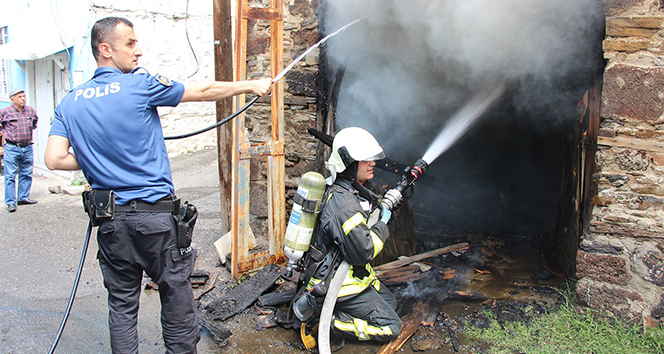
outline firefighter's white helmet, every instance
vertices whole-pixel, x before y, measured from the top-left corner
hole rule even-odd
[[[385,157],[384,151],[376,139],[367,131],[358,127],[349,127],[341,130],[334,137],[331,156],[326,163],[326,166],[331,173],[331,179],[333,182],[336,178],[336,174],[345,171],[353,162],[378,160]]]

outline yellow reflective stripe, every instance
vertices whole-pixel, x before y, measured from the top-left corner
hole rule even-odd
[[[334,322],[334,327],[344,332],[349,332],[353,333],[359,338],[356,328],[355,324],[354,323],[346,322],[336,319]]]
[[[392,329],[388,326],[381,327],[371,326],[367,326],[366,331],[367,335],[368,333],[370,339],[370,336],[389,336],[393,334],[393,333]]]
[[[380,238],[375,232],[371,231],[370,232],[370,233],[374,247],[373,258],[375,258],[383,248],[384,244],[382,240]]]
[[[362,319],[357,318],[353,318],[353,322],[344,322],[335,318],[334,327],[342,331],[352,333],[360,340],[366,341],[372,339],[372,336],[391,336],[393,333],[392,329],[388,326],[381,327],[373,326],[369,325],[367,321]]]
[[[316,285],[322,281],[321,279],[317,279],[313,277],[312,277],[308,283],[306,289],[309,290],[310,290]]]
[[[347,286],[349,287],[344,286],[339,292],[338,297],[342,297],[359,293],[366,289],[366,286]]]
[[[347,220],[343,223],[342,227],[344,231],[345,235],[348,235],[351,230],[357,226],[362,223],[366,224],[366,220],[364,216],[360,211],[353,216]]]
[[[380,291],[381,285],[380,281],[376,278],[373,283],[373,285],[372,283],[373,287],[377,290],[375,291]]]
[[[356,278],[352,276],[353,272],[352,270],[349,272],[343,282],[338,296],[341,297],[355,294],[359,293],[363,291],[377,281],[377,278],[373,269],[368,263],[364,267],[369,273],[366,277],[362,278]],[[354,269],[357,266],[353,266]]]
[[[370,339],[368,336],[369,327],[367,321],[358,318],[354,318],[353,320],[355,327],[355,334],[359,340],[363,340],[365,341]]]

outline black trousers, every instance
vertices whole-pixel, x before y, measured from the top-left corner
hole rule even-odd
[[[189,278],[193,270],[194,251],[182,254],[176,246],[176,221],[171,213],[118,213],[113,220],[105,220],[98,229],[99,261],[104,280],[104,286],[108,289],[109,326],[112,353],[138,353],[138,335],[137,328],[139,304],[143,271],[158,285],[161,303],[161,315],[162,333],[167,353],[196,353],[196,346],[200,338],[200,334],[191,285]]]
[[[334,331],[349,339],[364,340],[373,340],[383,342],[389,341],[397,337],[401,330],[402,324],[401,320],[395,311],[397,302],[394,296],[387,287],[381,284],[380,291],[376,291],[374,287],[370,286],[359,294],[348,299],[336,302],[334,313],[335,318],[332,326]]]

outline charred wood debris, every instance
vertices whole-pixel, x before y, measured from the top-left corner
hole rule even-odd
[[[462,344],[458,336],[467,325],[488,329],[492,321],[497,321],[500,326],[509,321],[528,322],[532,317],[547,312],[547,305],[535,301],[521,302],[492,299],[481,293],[458,290],[467,281],[459,274],[469,270],[489,275],[500,276],[491,270],[483,269],[481,257],[477,257],[487,246],[487,242],[478,242],[483,246],[471,246],[472,243],[462,242],[406,257],[374,267],[378,277],[395,295],[399,302],[397,312],[402,316],[403,328],[399,337],[381,347],[378,353],[394,353],[412,338],[410,344],[412,351],[429,351],[451,346],[456,351],[461,350]],[[243,276],[236,281],[210,279],[210,272],[195,270],[191,277],[192,288],[205,289],[195,297],[200,323],[220,346],[227,346],[227,340],[233,333],[223,322],[240,313],[252,311],[258,330],[279,326],[288,329],[299,329],[299,325],[288,314],[288,306],[296,292],[298,273],[289,278],[283,276],[285,267],[274,264],[262,268],[253,274]],[[459,301],[463,303],[476,303],[475,310],[452,317],[440,310],[444,301]],[[560,275],[543,267],[542,272],[530,275],[534,282]],[[550,297],[559,297],[560,292],[548,285],[531,289]],[[144,288],[157,290],[157,285],[148,280]],[[482,348],[465,348],[477,353],[483,352]],[[486,312],[494,315],[487,317]]]

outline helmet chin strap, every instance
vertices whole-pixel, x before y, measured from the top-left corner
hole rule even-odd
[[[357,181],[358,162],[353,162],[349,164],[351,165],[347,165],[346,169],[342,172],[338,174],[354,182]]]

